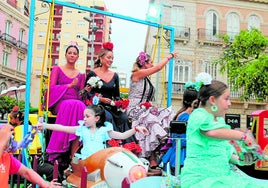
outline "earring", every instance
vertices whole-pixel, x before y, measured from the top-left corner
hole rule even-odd
[[[102,65],[101,61],[99,64],[100,68]]]
[[[214,112],[218,111],[218,107],[216,105],[212,105],[210,108],[212,112]]]

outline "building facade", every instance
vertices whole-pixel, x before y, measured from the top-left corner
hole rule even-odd
[[[10,88],[17,88],[20,86],[25,84],[26,75],[27,57],[28,51],[27,47],[29,23],[29,1],[27,0],[18,1],[14,0],[2,0],[0,3],[0,57],[1,61],[0,68],[0,94]],[[19,93],[19,99],[24,100],[24,93]]]
[[[218,67],[212,64],[213,60],[218,58],[223,50],[223,42],[218,35],[223,34],[228,34],[231,38],[238,34],[241,30],[245,30],[254,27],[259,29],[266,36],[268,36],[268,1],[232,0],[221,1],[213,0],[204,0],[200,1],[194,0],[177,0],[161,1],[157,0],[151,2],[162,6],[162,16],[160,22],[164,25],[174,26],[175,30],[175,51],[179,52],[179,57],[174,61],[173,66],[172,95],[172,105],[176,111],[179,109],[182,103],[183,86],[188,81],[194,81],[195,76],[200,72],[207,72],[211,74],[213,78],[227,83],[227,74],[221,74]],[[226,118],[230,117],[230,124],[234,124],[238,123],[244,126],[248,124],[249,116],[253,111],[261,109],[267,109],[267,102],[257,102],[253,100],[247,101],[238,101],[239,92],[231,92],[231,99],[232,105],[229,111]],[[157,29],[149,27],[147,35],[147,39],[145,47],[147,52],[150,52],[154,44],[154,37],[157,33]],[[152,77],[155,83],[159,85],[159,88],[166,88],[168,69],[166,69],[166,74],[157,74]],[[164,89],[158,89],[157,94],[157,103],[163,103]],[[165,54],[169,52],[168,44],[170,36],[166,31],[164,35],[165,41]]]

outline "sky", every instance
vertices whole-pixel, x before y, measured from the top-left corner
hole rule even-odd
[[[127,71],[128,77],[130,76],[132,67],[133,64],[140,51],[144,51],[144,46],[147,29],[147,26],[142,24],[115,18],[112,17],[112,23],[111,25],[112,29],[111,40],[114,44],[114,65],[120,70]],[[148,7],[148,0],[104,0],[104,1],[109,12],[143,20],[145,20]],[[129,78],[127,80],[127,86],[129,83]]]

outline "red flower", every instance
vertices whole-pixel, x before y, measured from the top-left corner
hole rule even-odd
[[[116,106],[118,110],[119,112],[119,110],[123,112],[126,110],[129,104],[129,100],[127,99],[124,99],[120,100],[114,101],[114,106]]]
[[[142,108],[145,108],[147,111],[151,106],[152,108],[152,104],[149,102],[143,102],[145,103],[141,103],[139,106]]]
[[[142,150],[140,146],[134,142],[129,142],[131,143],[127,143],[123,145],[123,148],[127,149],[132,152],[137,154],[141,152]]]
[[[116,107],[119,108],[126,109],[127,108],[129,104],[129,100],[127,99],[121,99],[123,100],[114,101]]]
[[[14,106],[12,110],[14,112],[18,112],[19,110],[19,106]]]
[[[104,44],[103,42],[103,47],[104,49],[112,51],[114,46],[113,43],[109,42],[105,42]]]
[[[90,105],[94,104],[93,101],[93,100],[95,96],[98,97],[99,97],[99,94],[97,93],[94,94],[96,95],[91,96],[90,99],[86,99],[85,102],[85,103],[87,106]]]
[[[92,105],[92,101],[88,99],[87,98],[85,102],[87,106],[90,105]]]
[[[108,141],[108,144],[112,147],[119,147],[119,146],[122,141],[120,140],[116,140],[112,139]]]

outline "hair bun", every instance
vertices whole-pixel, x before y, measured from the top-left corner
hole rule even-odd
[[[104,44],[103,42],[103,47],[104,49],[112,51],[114,46],[113,43],[109,42],[105,42]]]

